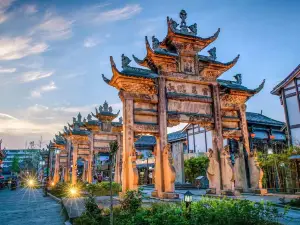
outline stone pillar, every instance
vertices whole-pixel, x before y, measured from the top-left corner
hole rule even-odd
[[[184,160],[183,147],[183,143],[181,142],[176,142],[172,144],[172,154],[174,161],[174,165],[176,173],[176,182],[180,183],[184,183],[185,179],[184,178]]]
[[[172,157],[171,148],[167,141],[167,103],[165,85],[166,87],[166,82],[164,77],[159,77],[158,88],[159,101],[158,102],[158,115],[159,133],[159,137],[157,137],[156,153],[155,166],[155,190],[152,195],[161,198],[179,198],[178,194],[175,194],[175,187],[174,182],[175,184],[176,173],[174,168],[172,164]]]
[[[66,148],[67,152],[67,161],[66,165],[65,178],[65,182],[69,182],[70,180],[70,168],[71,162],[70,164],[71,158],[71,143],[68,138],[67,140]]]
[[[63,168],[64,174],[64,182],[68,182],[69,174],[68,166],[67,166]]]
[[[210,182],[209,187],[210,187],[207,193],[216,194],[221,194],[221,189],[223,188],[222,183],[222,179],[226,178],[222,173],[220,162],[220,156],[221,152],[223,149],[223,135],[222,130],[221,109],[219,95],[219,88],[218,84],[214,84],[213,86],[212,84],[213,107],[214,119],[214,131],[212,131],[212,141],[213,149],[211,149],[209,155],[210,161],[209,165],[208,178]]]
[[[135,157],[134,140],[133,121],[134,123],[133,112],[133,99],[123,98],[123,115],[124,119],[123,130],[123,162],[122,169],[123,167],[122,174],[122,194],[125,194],[127,190],[137,190],[138,186],[138,172],[135,163]]]
[[[76,142],[74,143],[73,144],[73,153],[72,162],[73,160],[72,165],[72,185],[75,185],[77,182],[77,165],[78,149],[78,143]]]
[[[247,192],[248,190],[247,180],[246,173],[246,169],[244,152],[243,150],[244,146],[242,142],[239,142],[239,151],[235,159],[235,163],[234,167],[235,171],[235,189],[240,192]]]
[[[83,170],[82,177],[82,181],[85,182],[87,181],[87,161],[85,160],[83,160]]]
[[[53,159],[53,155],[54,153],[52,149],[51,150],[49,149],[50,152],[49,157],[49,175],[48,180],[49,184],[53,181],[53,177],[52,173],[53,167],[53,161],[52,163]]]
[[[91,152],[88,159],[87,164],[87,181],[88,183],[92,183],[93,179],[92,162],[93,164],[93,152]]]
[[[59,182],[59,171],[60,165],[59,165],[60,163],[59,158],[59,154],[55,154],[55,161],[54,174],[53,181],[55,184]]]
[[[249,136],[247,123],[246,116],[246,105],[244,104],[242,105],[241,105],[239,109],[241,121],[241,126],[244,146],[248,155],[248,161],[250,178],[251,188],[252,191],[259,194],[266,194],[267,190],[262,188],[262,184],[263,172],[258,163],[257,158],[256,152],[253,150],[251,153],[250,149]]]

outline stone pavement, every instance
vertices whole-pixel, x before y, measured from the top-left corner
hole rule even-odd
[[[24,189],[18,188],[17,190],[13,191],[7,189],[3,190],[0,190],[0,224],[3,225],[63,225],[65,220],[61,205],[49,197],[43,197],[43,192],[39,189]]]

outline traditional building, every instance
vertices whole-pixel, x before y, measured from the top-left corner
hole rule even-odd
[[[156,137],[155,158],[155,191],[151,194],[160,198],[175,198],[179,195],[174,193],[176,174],[172,161],[171,147],[167,139],[167,128],[182,123],[198,124],[208,130],[213,130],[212,137],[213,147],[209,152],[210,165],[208,169],[208,177],[210,181],[210,191],[214,193],[235,194],[237,188],[247,190],[245,167],[243,156],[240,151],[241,147],[233,149],[229,146],[223,146],[223,139],[235,139],[239,141],[239,146],[244,146],[249,157],[249,168],[251,176],[251,186],[252,190],[261,189],[260,180],[260,171],[255,162],[256,155],[251,153],[248,137],[248,131],[245,112],[246,108],[245,104],[247,100],[259,92],[264,87],[264,81],[258,88],[250,89],[242,85],[242,78],[240,74],[235,75],[235,81],[217,80],[221,75],[235,65],[239,57],[235,57],[232,61],[225,63],[216,60],[216,48],[211,48],[206,56],[198,53],[218,38],[220,29],[212,37],[204,38],[197,36],[197,24],[188,26],[186,22],[187,14],[183,9],[180,13],[181,20],[180,25],[172,19],[167,18],[167,35],[161,43],[154,35],[152,39],[152,49],[146,36],[146,57],[141,60],[134,56],[135,63],[148,69],[137,68],[129,65],[131,61],[127,56],[122,55],[122,70],[119,71],[111,56],[112,78],[108,79],[103,75],[104,81],[118,90],[123,104],[123,115],[124,119],[123,132],[123,143],[122,190],[123,194],[129,189],[137,189],[138,181],[138,171],[136,167],[136,152],[134,146],[135,136],[142,135],[152,135]],[[241,158],[232,160],[237,153]]]
[[[287,146],[287,136],[285,132],[286,128],[285,123],[272,119],[266,116],[259,113],[246,112],[246,116],[249,136],[248,136],[250,143],[250,149],[252,150],[255,148],[261,151],[267,152],[265,151],[272,149],[272,152],[278,153]],[[183,129],[187,134],[187,139],[188,145],[187,151],[190,153],[194,153],[198,155],[208,152],[208,148],[212,148],[212,132],[206,130],[198,125],[189,124]],[[224,138],[224,145],[227,145],[227,140]]]
[[[284,108],[285,117],[290,144],[296,145],[300,145],[300,98],[299,94],[300,90],[300,65],[298,65],[287,77],[276,86],[274,88],[271,93],[280,97],[280,101]]]

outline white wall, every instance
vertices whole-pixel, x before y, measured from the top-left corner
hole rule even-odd
[[[297,97],[295,96],[287,98],[286,99],[287,107],[288,111],[289,121],[291,126],[296,124],[300,124],[300,114],[297,99]]]
[[[295,129],[291,129],[291,133],[293,144],[294,145],[300,145],[300,128],[293,128]],[[300,124],[300,121],[299,122]]]
[[[189,131],[188,141],[189,145],[189,150],[194,150],[195,150],[196,153],[206,152],[205,135],[204,129],[202,128],[199,129],[195,129],[195,149],[194,149],[194,145],[193,134],[192,130]],[[212,136],[211,132],[206,132],[207,145],[207,149],[212,148]]]

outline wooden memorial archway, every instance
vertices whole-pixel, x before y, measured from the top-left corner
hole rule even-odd
[[[136,63],[149,69],[136,68],[128,65],[132,61],[122,54],[122,71],[119,72],[111,56],[112,78],[108,79],[103,75],[104,81],[119,90],[119,95],[123,104],[123,145],[122,192],[125,193],[129,189],[137,189],[138,177],[135,160],[134,136],[148,134],[156,136],[155,167],[155,191],[151,194],[160,198],[178,198],[174,191],[175,171],[172,164],[172,158],[167,140],[167,128],[182,123],[188,123],[197,124],[213,132],[213,149],[209,152],[210,162],[208,177],[210,181],[210,187],[213,192],[219,194],[223,191],[225,193],[234,192],[234,173],[239,174],[239,185],[246,190],[245,172],[239,168],[234,170],[237,163],[232,161],[232,157],[240,154],[243,147],[250,154],[247,126],[245,114],[245,102],[263,88],[264,82],[256,89],[249,89],[242,85],[242,78],[240,74],[235,76],[235,81],[216,79],[235,65],[239,56],[227,63],[222,63],[216,60],[216,48],[209,49],[207,57],[198,53],[215,40],[219,36],[220,29],[212,36],[208,38],[197,37],[197,23],[187,27],[186,20],[187,14],[183,9],[180,13],[181,21],[180,25],[172,19],[167,18],[168,31],[166,36],[162,42],[152,36],[152,49],[146,36],[146,57],[142,60],[133,56]],[[237,153],[223,147],[223,140],[228,138],[238,140],[242,143]],[[258,174],[253,170],[260,170],[255,165],[250,168],[250,174]],[[257,176],[251,177],[253,184],[258,182]]]

